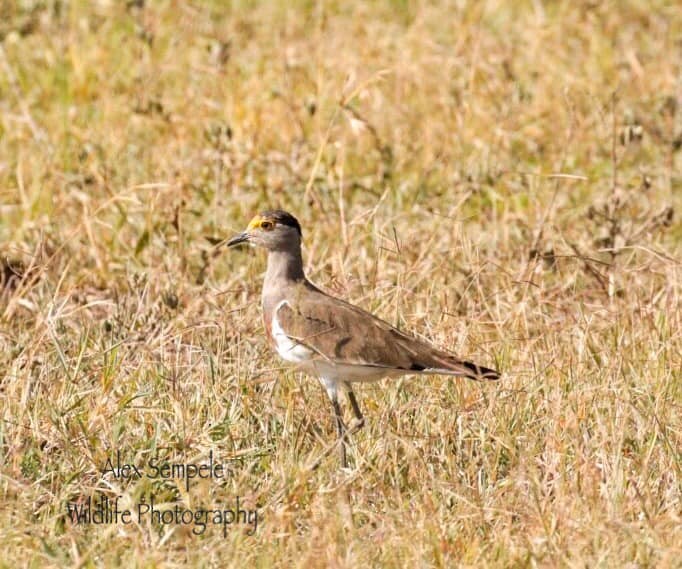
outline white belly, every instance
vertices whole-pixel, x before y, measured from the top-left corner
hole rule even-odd
[[[342,382],[372,382],[388,376],[398,376],[406,373],[399,370],[370,366],[347,364],[339,364],[319,359],[313,363],[313,370],[318,376],[326,378],[333,381]]]

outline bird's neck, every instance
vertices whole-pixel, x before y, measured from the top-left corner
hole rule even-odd
[[[305,280],[301,250],[299,246],[291,249],[270,251],[268,255],[266,275],[265,276],[265,288],[270,290],[278,288],[285,284]]]

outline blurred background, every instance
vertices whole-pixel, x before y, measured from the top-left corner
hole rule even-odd
[[[682,11],[677,1],[518,1],[240,2],[0,0],[0,451],[3,455],[1,539],[14,550],[6,562],[79,565],[211,563],[217,559],[283,565],[589,565],[672,566],[679,556],[680,292],[682,121]],[[333,432],[330,409],[315,381],[280,367],[262,337],[259,302],[264,256],[215,247],[260,210],[277,206],[293,212],[303,225],[307,271],[318,285],[436,343],[507,372],[504,382],[491,387],[433,378],[369,386],[358,393],[370,425],[356,437],[355,475],[338,473],[333,460],[312,474],[303,467],[321,453]],[[112,489],[133,503],[148,494],[211,506],[239,494],[263,509],[265,520],[255,538],[237,531],[198,538],[182,529],[73,527],[64,519],[64,504],[106,488],[98,469],[117,448],[137,462],[158,451],[174,459],[204,457],[210,449],[239,465],[228,486],[201,486],[193,496],[143,483]]]

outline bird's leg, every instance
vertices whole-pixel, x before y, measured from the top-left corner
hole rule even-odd
[[[364,426],[364,418],[359,407],[358,403],[352,390],[348,384],[347,389],[348,398],[355,416],[355,421],[351,427],[351,431],[356,432]]]
[[[341,411],[338,399],[338,397],[331,398],[334,409],[336,422],[337,432],[339,439],[340,454],[342,466],[342,468],[347,468],[346,438],[346,428],[343,422]]]

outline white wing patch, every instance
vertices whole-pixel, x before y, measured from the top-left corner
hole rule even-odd
[[[309,362],[315,355],[314,351],[308,348],[286,334],[279,323],[277,316],[278,310],[288,301],[282,300],[276,307],[273,312],[272,325],[272,334],[275,341],[277,353],[285,360],[294,363],[302,363]]]

